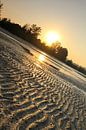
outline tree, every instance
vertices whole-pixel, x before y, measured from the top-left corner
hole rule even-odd
[[[36,39],[40,34],[41,32],[41,27],[39,27],[35,24],[32,24],[30,28],[31,35],[32,33]]]
[[[1,12],[3,5],[0,0],[0,21],[1,19]]]
[[[56,57],[60,60],[64,62],[65,62],[68,55],[68,51],[67,48],[59,47],[58,50]]]
[[[21,28],[26,32],[28,30],[29,26],[30,25],[26,24]]]
[[[53,48],[55,52],[55,54],[58,53],[59,48],[61,47],[61,43],[58,41],[56,41],[56,42],[52,44],[51,48]]]

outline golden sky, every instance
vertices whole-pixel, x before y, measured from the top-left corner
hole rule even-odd
[[[18,23],[22,25],[27,24],[36,24],[42,28],[42,37],[49,31],[54,31],[58,33],[61,37],[62,46],[67,48],[69,53],[69,54],[68,58],[73,60],[76,63],[85,67],[86,67],[86,0],[2,0],[3,5],[4,4],[2,12],[2,17],[6,17],[11,19],[14,22]]]

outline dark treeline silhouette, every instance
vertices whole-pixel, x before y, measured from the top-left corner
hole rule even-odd
[[[57,42],[52,45],[52,47],[47,46],[44,42],[43,44],[39,38],[38,40],[38,36],[39,36],[41,32],[41,28],[34,24],[30,25],[27,25],[27,24],[22,27],[21,26],[21,25],[13,23],[8,19],[6,18],[2,19],[0,22],[0,26],[5,29],[14,34],[20,37],[34,45],[42,50],[55,57],[64,62],[65,62],[68,54],[68,50],[65,48],[61,47],[61,43]]]
[[[66,60],[66,62],[65,63],[73,68],[86,75],[86,69],[83,67],[72,62],[74,61],[70,60]],[[86,77],[86,76],[85,75],[85,77]]]
[[[5,29],[17,36],[29,42],[33,45],[44,51],[50,55],[65,63],[70,66],[86,75],[86,69],[78,65],[73,63],[71,60],[67,60],[68,52],[67,48],[63,48],[61,45],[61,43],[57,41],[58,42],[53,43],[51,47],[47,46],[46,43],[41,42],[41,41],[38,37],[41,33],[41,28],[36,25],[37,24],[27,25],[27,24],[22,27],[21,25],[11,22],[11,20],[6,18],[2,18],[4,19],[0,20],[0,26]]]

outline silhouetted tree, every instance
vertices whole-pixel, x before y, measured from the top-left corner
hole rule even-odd
[[[29,29],[29,25],[27,24],[25,24],[22,28],[25,32]]]
[[[4,18],[1,20],[0,21],[0,26],[5,29],[17,36],[29,42],[39,48],[47,53],[63,62],[64,62],[68,65],[81,72],[86,75],[86,69],[72,62],[74,61],[70,60],[67,60],[68,52],[67,48],[63,48],[61,45],[61,43],[57,41],[58,42],[53,43],[51,47],[47,46],[46,47],[46,43],[42,43],[40,39],[38,39],[38,35],[39,36],[41,32],[41,28],[36,25],[37,24],[27,25],[27,24],[22,27],[21,26],[21,25],[13,23],[12,23],[10,19]]]
[[[66,62],[70,67],[73,63],[72,60],[66,60]]]
[[[68,55],[68,51],[67,48],[59,47],[57,53],[56,57],[60,60],[64,62],[65,62]]]
[[[59,48],[60,46],[61,48],[61,43],[57,41],[56,42],[52,44],[51,49],[52,47],[55,51],[55,53],[57,53]]]
[[[30,31],[35,37],[36,38],[40,35],[41,31],[41,27],[39,27],[35,24],[32,24],[30,28]]]

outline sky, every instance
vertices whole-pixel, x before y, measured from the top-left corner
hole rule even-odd
[[[3,5],[2,16],[2,17],[6,17],[11,19],[14,22],[18,23],[22,25],[29,24],[36,24],[41,27],[42,31],[42,37],[49,31],[54,31],[58,33],[61,37],[62,46],[67,48],[68,50],[68,59],[72,60],[76,63],[84,67],[86,67],[86,0],[2,0]]]

